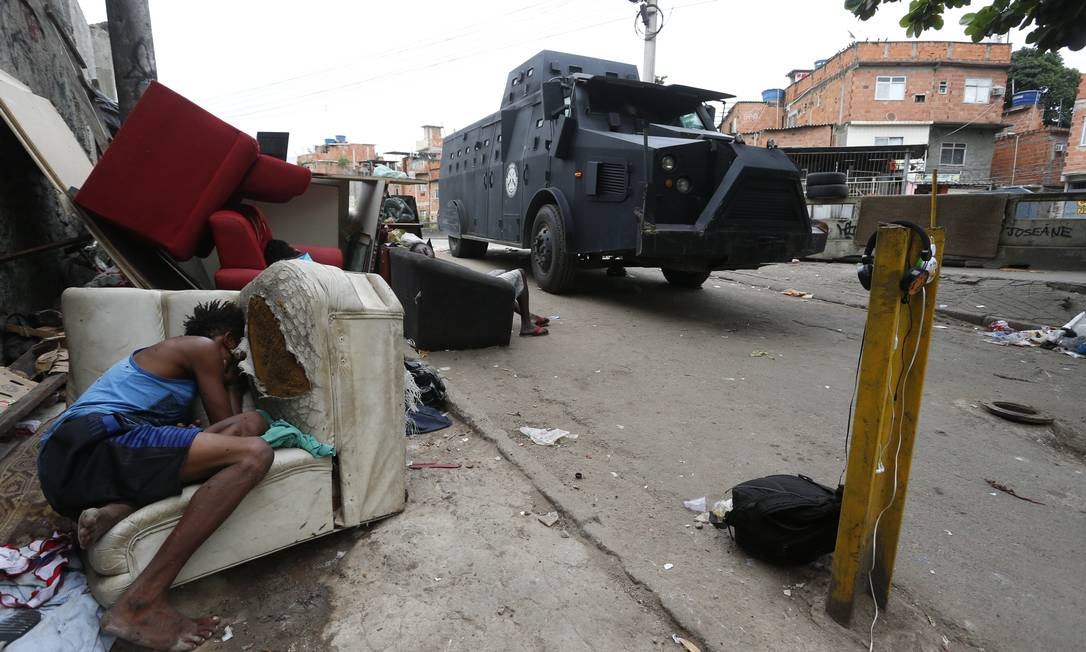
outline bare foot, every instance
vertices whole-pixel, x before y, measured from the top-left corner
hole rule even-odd
[[[523,327],[519,333],[521,337],[534,336],[543,336],[548,334],[548,329],[541,326],[529,326]]]
[[[218,617],[209,617],[192,620],[181,615],[163,598],[137,606],[123,596],[120,601],[106,612],[101,621],[102,629],[120,639],[156,650],[165,650],[181,652],[192,650],[209,640],[214,634],[220,622]]]
[[[90,508],[83,511],[79,516],[77,530],[77,538],[81,548],[86,549],[98,540],[118,522],[133,512],[133,508],[127,504],[113,503],[100,508]]]

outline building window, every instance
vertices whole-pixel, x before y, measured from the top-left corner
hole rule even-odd
[[[965,82],[965,86],[964,103],[988,103],[992,87],[992,79],[988,78],[967,78]]]
[[[1083,121],[1082,128],[1082,135],[1080,141],[1080,147],[1086,147],[1086,120]]]
[[[964,165],[964,161],[966,152],[966,143],[942,143],[940,153],[940,165],[946,165],[957,166]]]
[[[904,138],[900,136],[896,137],[874,137],[874,146],[888,146],[903,145]]]
[[[875,100],[903,100],[905,95],[906,76],[878,76],[876,79],[876,85]]]
[[[914,97],[914,102],[917,103],[922,103],[926,102],[926,94],[921,93],[923,94],[915,94]]]
[[[948,90],[948,80],[940,80],[938,87],[938,94],[947,94]]]

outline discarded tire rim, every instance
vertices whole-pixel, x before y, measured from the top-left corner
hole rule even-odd
[[[1031,406],[1005,401],[995,401],[981,404],[987,411],[997,416],[1014,422],[1037,425],[1047,425],[1052,423],[1054,419],[1040,412]]]

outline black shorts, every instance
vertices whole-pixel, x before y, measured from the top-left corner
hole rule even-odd
[[[125,503],[137,508],[181,493],[180,471],[186,461],[191,444],[200,429],[193,427],[136,425],[127,424],[123,418],[103,413],[69,418],[55,429],[39,453],[38,468],[42,491],[51,506],[62,515],[75,520],[84,509],[115,503]]]

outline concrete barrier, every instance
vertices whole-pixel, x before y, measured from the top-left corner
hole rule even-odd
[[[974,265],[986,267],[1026,266],[1039,269],[1076,270],[1086,269],[1086,192],[1021,194],[987,193],[940,195],[938,199],[938,223],[948,228],[947,255]],[[879,221],[906,219],[925,226],[929,220],[930,197],[914,196],[885,196],[809,202],[811,218],[826,223],[829,229],[825,251],[811,258],[827,260],[847,260],[861,255],[868,231]],[[1001,219],[995,220],[990,217],[991,212],[1003,213]],[[990,231],[999,228],[998,238]]]

